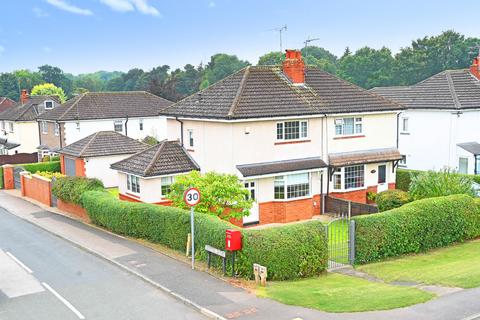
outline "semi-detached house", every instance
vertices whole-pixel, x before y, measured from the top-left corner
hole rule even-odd
[[[375,192],[393,188],[395,183],[395,168],[400,155],[397,149],[397,116],[404,107],[353,85],[317,68],[306,67],[299,51],[287,50],[286,59],[282,66],[265,66],[247,67],[201,91],[186,98],[162,111],[162,115],[167,116],[167,132],[169,141],[178,140],[182,148],[177,150],[184,164],[188,164],[187,154],[202,172],[213,171],[237,175],[249,191],[254,203],[250,216],[244,218],[244,223],[265,223],[294,221],[309,218],[322,212],[321,195],[328,194],[360,202],[366,202],[367,191]],[[124,199],[156,203],[165,202],[165,195],[158,190],[167,190],[177,173],[168,175],[168,167],[154,177],[145,177],[138,173],[157,165],[151,161],[137,162],[142,168],[131,169],[127,166],[118,166],[120,191]],[[157,159],[162,159],[162,148],[156,154]]]
[[[40,150],[44,155],[57,153],[62,148],[99,131],[114,131],[138,140],[150,136],[160,141],[166,138],[166,117],[159,114],[161,110],[173,103],[170,101],[144,91],[131,91],[129,92],[88,92],[73,98],[54,110],[44,113],[38,117],[38,123],[40,134]]]

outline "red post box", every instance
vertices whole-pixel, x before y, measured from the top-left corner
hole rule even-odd
[[[226,231],[226,244],[225,246],[226,250],[231,251],[241,250],[242,246],[241,237],[241,232],[238,230],[229,229],[227,230]]]

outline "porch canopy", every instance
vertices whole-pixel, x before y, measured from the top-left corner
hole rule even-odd
[[[329,162],[330,166],[336,167],[340,167],[361,164],[376,163],[390,161],[395,161],[403,159],[401,155],[397,148],[383,148],[381,149],[377,149],[365,150],[349,152],[335,153],[329,154]]]
[[[457,146],[474,155],[480,155],[480,144],[476,142],[468,142],[464,143],[461,143],[457,144]]]
[[[0,146],[4,147],[3,148],[8,150],[16,148],[17,147],[21,145],[18,143],[12,142],[14,141],[9,142],[7,138],[8,137],[0,136]]]
[[[319,157],[311,157],[309,158],[303,158],[299,159],[285,160],[269,162],[255,163],[251,164],[237,165],[236,167],[245,178],[247,177],[260,176],[281,173],[326,168],[327,164]]]

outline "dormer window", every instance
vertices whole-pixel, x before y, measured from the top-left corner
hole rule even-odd
[[[54,108],[54,102],[50,100],[48,100],[44,102],[45,111],[46,110],[50,110]]]

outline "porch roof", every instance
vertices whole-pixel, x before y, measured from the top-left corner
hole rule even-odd
[[[295,159],[270,162],[255,163],[251,164],[237,165],[237,168],[244,177],[248,177],[287,172],[305,170],[324,168],[328,165],[319,157],[311,157],[309,158]]]
[[[457,144],[457,146],[474,155],[480,155],[480,144],[476,142],[468,142],[464,143],[461,143]]]
[[[365,150],[350,152],[346,152],[329,154],[329,164],[334,167],[351,165],[360,164],[375,163],[387,161],[391,161],[400,160],[402,157],[400,153],[397,148],[383,148],[381,149],[377,149]]]

